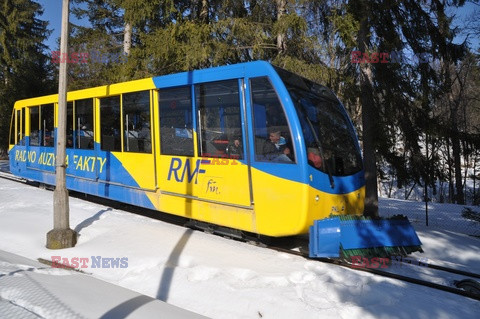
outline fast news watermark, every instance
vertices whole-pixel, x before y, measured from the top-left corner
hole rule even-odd
[[[381,52],[363,52],[356,50],[358,51],[352,51],[351,56],[351,63],[357,64],[364,63],[403,63],[401,64],[410,63],[429,63],[433,61],[432,55],[426,52],[420,53],[414,53],[411,57],[407,57],[405,53],[401,51]]]
[[[351,256],[351,262],[350,266],[353,268],[365,268],[376,269],[378,268],[403,267],[407,264],[422,266],[428,266],[428,258],[417,258],[398,256],[391,256],[390,258],[382,257],[364,257],[359,255],[357,256]]]
[[[239,165],[242,163],[237,160],[241,159],[239,155],[219,155],[204,153],[202,156],[201,160],[201,164],[206,165]]]
[[[95,256],[87,257],[71,257],[51,256],[52,268],[71,268],[75,269],[96,268],[128,268],[128,257],[118,257],[114,258],[110,257]]]
[[[128,56],[122,52],[116,53],[108,53],[102,52],[95,50],[87,52],[70,52],[61,54],[61,51],[51,51],[51,62],[55,64],[62,63],[75,64],[98,63],[127,63]]]

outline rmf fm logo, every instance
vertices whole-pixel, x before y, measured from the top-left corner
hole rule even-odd
[[[202,164],[202,159],[197,159],[194,163],[194,168],[193,163],[189,158],[184,161],[180,158],[172,158],[169,169],[168,174],[167,180],[171,180],[172,174],[177,182],[183,182],[186,176],[188,183],[191,183],[194,178],[195,180],[194,184],[197,184],[198,178],[198,174],[203,174],[206,172],[204,169],[200,169],[200,165]]]

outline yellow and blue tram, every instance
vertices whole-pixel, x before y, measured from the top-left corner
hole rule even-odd
[[[361,155],[354,128],[343,106],[329,89],[263,61],[256,61],[143,79],[69,92],[67,96],[67,188],[204,222],[257,234],[277,237],[307,233],[315,220],[341,215],[361,215],[363,211],[365,186]],[[47,184],[55,185],[55,146],[58,94],[16,101],[12,116],[9,152],[11,172],[17,176]]]

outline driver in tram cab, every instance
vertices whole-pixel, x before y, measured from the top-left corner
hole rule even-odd
[[[314,148],[310,147],[308,149],[308,163],[312,166],[318,169],[321,169],[322,167],[322,159],[319,151],[318,148]]]
[[[273,128],[269,130],[269,137],[266,141],[263,147],[263,154],[267,160],[275,162],[280,162],[289,163],[293,161],[290,158],[291,154],[291,150],[287,145],[285,138],[281,136],[281,130]]]

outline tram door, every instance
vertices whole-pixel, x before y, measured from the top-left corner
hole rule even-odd
[[[234,79],[221,81],[197,84],[195,86],[195,106],[197,114],[198,151],[201,161],[198,182],[195,189],[198,197],[210,201],[251,208],[251,196],[249,184],[249,169],[246,158],[246,151],[245,124],[242,88],[243,80]]]
[[[160,143],[161,159],[159,175],[162,182],[160,186],[162,193],[192,199],[198,199],[205,202],[224,204],[243,207],[250,207],[250,194],[248,180],[248,167],[245,160],[245,136],[243,127],[242,102],[240,91],[240,80],[232,80],[203,83],[190,86],[160,89],[159,94],[160,124]]]
[[[304,174],[297,160],[297,153],[300,149],[300,145],[294,141],[295,136],[290,128],[289,116],[292,119],[295,115],[290,113],[288,117],[285,109],[271,80],[267,77],[248,78],[247,92],[249,97],[249,106],[251,113],[249,128],[251,139],[252,187],[254,191],[254,201],[257,226],[259,231],[270,232],[274,235],[283,235],[273,232],[277,229],[290,224],[293,228],[298,221],[297,211],[301,211],[303,203],[300,199],[304,198],[304,187],[298,182]]]

